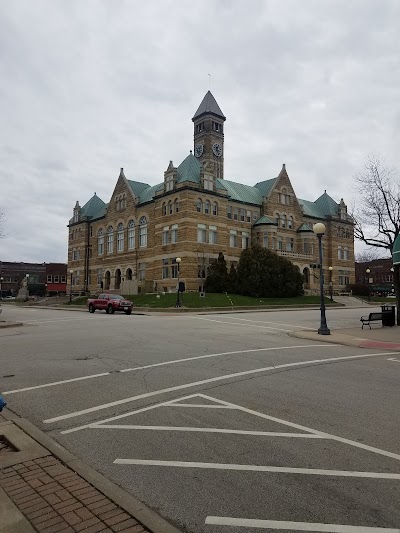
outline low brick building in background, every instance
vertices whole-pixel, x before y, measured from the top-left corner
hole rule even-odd
[[[22,281],[28,279],[30,285],[43,285],[43,288],[47,284],[47,291],[61,294],[66,292],[66,279],[67,265],[64,263],[36,263],[14,262],[8,262],[0,261],[0,270],[1,292],[3,296],[11,295],[16,296],[22,284]]]
[[[193,118],[194,128],[194,149],[177,167],[170,161],[161,183],[154,185],[127,179],[122,168],[109,203],[104,202],[96,194],[82,206],[77,201],[73,211],[73,216],[69,222],[68,271],[72,270],[72,292],[110,290],[126,294],[176,290],[178,267],[175,259],[180,256],[180,279],[185,282],[187,291],[201,291],[207,266],[218,258],[218,252],[223,252],[228,266],[237,266],[241,251],[252,243],[256,242],[293,262],[304,276],[306,291],[319,291],[318,259],[318,241],[311,228],[317,221],[326,224],[326,233],[323,239],[325,272],[332,266],[325,283],[332,281],[334,291],[344,290],[348,284],[354,283],[354,242],[353,221],[343,200],[336,202],[325,191],[315,201],[303,200],[296,196],[284,164],[277,177],[256,182],[253,186],[227,180],[224,171],[224,116],[213,95],[208,91]]]
[[[383,258],[381,259],[377,259],[366,262],[356,262],[355,266],[356,284],[365,286],[371,293],[390,294],[394,294],[393,273],[393,262],[391,258]],[[370,272],[366,273],[369,268]]]

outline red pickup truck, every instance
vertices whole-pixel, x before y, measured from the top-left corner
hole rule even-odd
[[[116,311],[122,311],[129,315],[131,314],[133,305],[131,301],[125,299],[120,295],[103,293],[98,296],[98,298],[92,299],[87,299],[87,306],[90,313],[94,313],[96,309],[97,310],[105,310],[107,314],[112,314]]]

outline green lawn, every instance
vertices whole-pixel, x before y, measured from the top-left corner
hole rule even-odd
[[[394,305],[396,305],[396,298],[390,298],[384,297],[374,296],[370,298],[370,301],[373,302],[392,303]],[[364,297],[362,298],[366,301],[368,301],[368,297]]]
[[[200,297],[199,293],[184,293],[181,297],[182,307],[191,308],[221,307],[246,306],[256,306],[309,305],[319,305],[319,296],[304,296],[292,298],[256,298],[238,295],[210,293],[204,297]],[[135,307],[164,308],[171,308],[175,306],[177,299],[177,294],[162,294],[158,295],[152,294],[147,294],[143,295],[133,295],[126,297],[133,302]],[[88,297],[80,297],[73,300],[72,305],[85,305]],[[325,302],[329,304],[330,300],[326,297]]]

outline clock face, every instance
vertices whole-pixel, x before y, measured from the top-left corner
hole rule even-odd
[[[196,157],[200,157],[203,153],[204,146],[202,145],[204,144],[197,144],[195,147],[195,155]]]
[[[214,143],[212,147],[212,150],[215,156],[220,157],[222,154],[222,146],[218,143]]]

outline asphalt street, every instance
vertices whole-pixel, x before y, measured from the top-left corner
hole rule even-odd
[[[253,531],[331,531],[341,533],[400,532],[400,429],[399,418],[400,392],[400,362],[390,353],[309,341],[289,336],[293,330],[318,328],[319,310],[210,314],[111,315],[6,306],[2,319],[24,321],[24,327],[0,330],[0,388],[11,410],[33,422],[68,449],[148,505],[180,529],[192,533],[241,533]],[[328,324],[331,328],[358,327],[361,309],[328,309]]]

